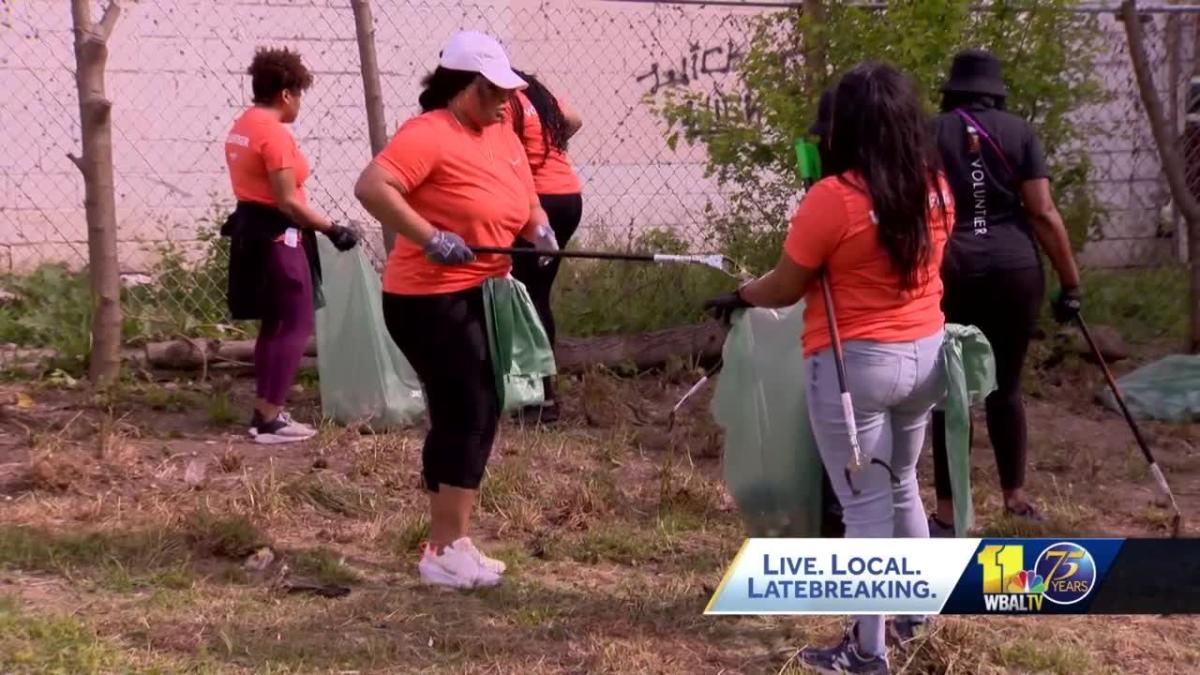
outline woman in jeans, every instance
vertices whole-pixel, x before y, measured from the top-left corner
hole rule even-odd
[[[938,273],[952,218],[949,190],[939,175],[937,155],[918,94],[906,77],[889,66],[867,61],[843,76],[834,95],[826,177],[811,188],[793,217],[780,261],[772,271],[731,294],[709,301],[709,307],[723,317],[740,307],[785,307],[806,299],[803,345],[806,358],[809,415],[819,451],[841,505],[847,538],[928,537],[928,532],[915,474],[930,409],[945,393],[941,354],[944,320],[940,307],[942,284]],[[821,672],[888,673],[884,616],[858,616],[843,640],[833,648],[803,650],[804,662]],[[831,289],[839,333],[844,343],[845,366],[865,467],[853,474],[851,487],[844,471],[852,459],[820,284],[822,276]],[[891,470],[870,461],[883,460]]]
[[[1027,428],[1020,384],[1024,362],[1042,305],[1044,280],[1039,244],[1054,266],[1061,288],[1053,303],[1054,317],[1063,323],[1077,315],[1081,304],[1080,279],[1067,232],[1050,192],[1050,173],[1039,142],[1029,122],[1004,110],[1007,95],[999,59],[984,50],[967,50],[955,56],[947,82],[943,85],[942,113],[932,120],[948,181],[960,206],[943,267],[946,292],[943,307],[949,322],[977,326],[988,340],[994,353],[997,389],[986,398],[987,431],[993,447],[1006,514],[1035,523],[1043,518],[1024,493],[1027,452]],[[931,535],[950,537],[954,534],[953,507],[943,422],[941,413],[934,415],[933,448],[937,510],[930,518]]]
[[[526,89],[515,93],[509,104],[509,113],[514,129],[523,142],[540,203],[545,210],[559,247],[565,247],[580,224],[583,205],[580,182],[567,155],[568,142],[583,125],[578,114],[554,95],[534,75],[515,70],[529,84]],[[525,285],[552,345],[557,337],[551,302],[551,289],[559,270],[561,259],[555,258],[544,264],[533,256],[521,255],[513,259],[513,276]],[[536,424],[556,422],[559,417],[552,378],[544,378],[544,404],[519,411],[521,420]]]
[[[355,194],[374,218],[400,234],[389,256],[383,276],[383,311],[388,331],[421,380],[431,425],[423,448],[423,479],[430,498],[430,537],[417,568],[424,583],[459,588],[497,585],[505,564],[482,554],[467,535],[472,510],[496,434],[500,412],[484,312],[483,286],[489,278],[508,276],[512,264],[507,256],[473,254],[469,246],[510,247],[519,235],[539,249],[555,249],[554,235],[539,204],[522,144],[502,115],[510,96],[527,85],[511,68],[507,57],[495,39],[475,31],[455,34],[442,51],[438,68],[426,80],[419,100],[423,113],[406,121],[385,148],[361,174]]]

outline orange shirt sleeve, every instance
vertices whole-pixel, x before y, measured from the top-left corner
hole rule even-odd
[[[797,265],[816,270],[824,265],[849,226],[849,217],[843,197],[833,182],[837,178],[820,181],[808,191],[791,220],[789,231],[784,244],[784,251]]]
[[[292,135],[281,125],[275,125],[262,139],[258,151],[263,160],[268,173],[274,172],[286,169],[295,169],[297,164],[298,147]]]
[[[441,159],[443,141],[439,137],[439,130],[429,118],[418,117],[409,120],[397,131],[388,144],[375,158],[374,162],[401,182],[406,192],[410,192],[426,180]]]

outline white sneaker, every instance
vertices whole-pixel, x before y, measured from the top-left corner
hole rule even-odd
[[[501,581],[499,575],[482,565],[468,538],[464,537],[443,548],[442,554],[435,554],[431,547],[426,547],[418,566],[421,579],[424,583],[461,589],[495,586]]]
[[[287,426],[280,430],[280,433],[284,435],[293,435],[305,438],[311,438],[317,434],[317,430],[310,426],[294,420],[288,411],[280,412],[279,419],[284,422]]]
[[[256,422],[250,429],[250,436],[259,444],[278,444],[298,442],[309,439],[316,435],[316,431],[312,428],[294,421],[287,413],[281,413],[277,418],[269,422]]]
[[[474,556],[482,567],[498,575],[503,574],[506,570],[506,565],[503,561],[487,556],[477,549],[469,538],[464,537],[457,542],[469,553]]]

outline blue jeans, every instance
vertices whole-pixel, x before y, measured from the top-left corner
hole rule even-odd
[[[846,429],[832,348],[814,354],[807,360],[809,416],[820,454],[842,507],[847,538],[929,537],[928,527],[918,488],[916,468],[931,408],[945,396],[945,382],[941,351],[944,335],[941,331],[915,342],[897,343],[850,341],[843,344],[847,385],[853,400],[854,415],[864,464],[877,457],[889,464],[900,483],[894,486],[886,469],[871,463],[851,477],[860,494],[853,493],[843,472],[853,456]],[[857,616],[859,649],[866,654],[886,655],[883,616]]]

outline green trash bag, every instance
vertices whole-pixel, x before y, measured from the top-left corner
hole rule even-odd
[[[994,357],[989,343],[978,328],[947,323],[943,348],[944,366],[947,385],[946,398],[938,408],[944,410],[948,465],[954,506],[956,536],[965,536],[973,524],[973,507],[970,483],[970,443],[971,407],[982,404],[984,400],[996,387]]]
[[[1188,355],[1179,354],[1169,356],[1140,368],[1119,379],[1118,384],[1129,411],[1137,419],[1182,423],[1200,422],[1200,355]],[[1112,392],[1106,388],[1101,395],[1103,403],[1114,411],[1120,411]]]
[[[541,404],[544,400],[543,379],[556,373],[553,351],[546,332],[524,285],[512,277],[488,279],[484,286],[484,299],[489,339],[489,349],[494,365],[496,387],[503,410],[509,411],[528,406]]]
[[[752,537],[816,537],[820,536],[822,474],[823,468],[809,424],[805,392],[805,370],[801,340],[804,303],[779,310],[753,308],[738,313],[723,347],[723,365],[710,407],[716,421],[724,430],[723,477]]]
[[[783,310],[749,309],[737,315],[722,350],[724,363],[712,402],[713,416],[725,432],[723,463],[724,479],[752,537],[820,537],[822,465],[809,421],[805,395],[806,371],[800,337],[803,331],[803,303]],[[957,532],[961,536],[971,527],[973,517],[970,487],[970,406],[980,404],[995,387],[995,366],[990,345],[977,328],[948,324],[943,348],[947,395],[941,406],[946,412],[946,432]]]
[[[326,237],[317,237],[322,270],[322,291],[326,301],[324,307],[316,312],[316,333],[322,410],[325,416],[342,425],[363,424],[377,431],[407,427],[417,422],[424,413],[424,402],[419,381],[415,372],[391,339],[386,329],[382,313],[380,279],[360,246],[346,253],[338,252]]]

